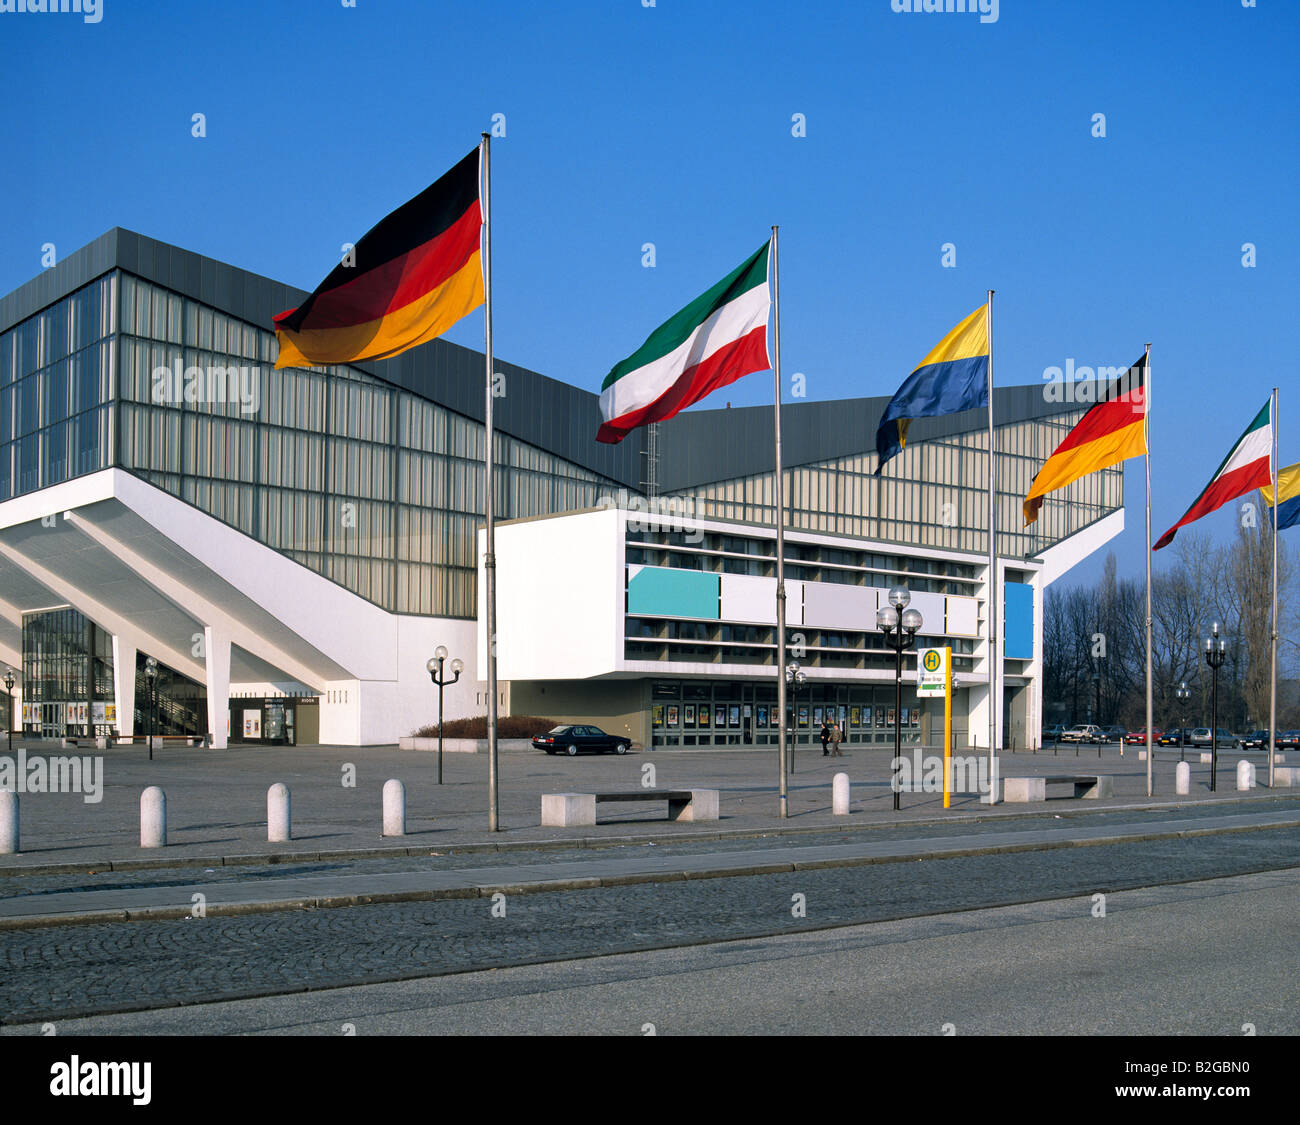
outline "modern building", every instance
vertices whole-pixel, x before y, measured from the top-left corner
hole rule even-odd
[[[387,744],[436,718],[425,660],[443,643],[471,672],[445,694],[448,718],[486,711],[480,535],[484,503],[483,355],[440,339],[392,360],[324,369],[276,371],[272,315],[301,302],[304,292],[122,229],[114,229],[0,300],[0,662],[20,672],[14,707],[28,735],[164,732],[210,734],[216,747],[230,740]],[[609,447],[593,440],[600,418],[597,394],[502,361],[496,424],[500,701],[503,712],[596,722],[650,745],[698,746],[770,741],[776,733],[771,409],[696,410]],[[907,450],[877,480],[872,440],[886,397],[784,406],[790,636],[809,678],[793,714],[799,724],[834,706],[857,738],[882,741],[894,708],[892,661],[872,623],[881,591],[903,580],[924,616],[923,639],[955,648],[958,729],[977,744],[988,720],[987,430],[983,411],[914,423]],[[1069,487],[1023,530],[1019,503],[1038,467],[1086,407],[1045,401],[1041,386],[998,390],[999,578],[1005,588],[1003,738],[1022,744],[1038,732],[1043,587],[1123,529],[1122,470],[1106,470]],[[928,738],[929,717],[910,700],[907,729]],[[162,666],[153,700],[143,672],[148,656]],[[671,519],[644,519],[647,505],[668,505]],[[864,384],[891,385],[897,372],[864,375]]]

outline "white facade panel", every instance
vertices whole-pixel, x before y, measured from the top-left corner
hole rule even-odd
[[[809,627],[851,631],[873,631],[876,627],[877,591],[873,588],[866,588],[834,583],[808,583],[805,590],[804,624]]]
[[[947,622],[945,632],[948,636],[975,637],[979,634],[978,613],[978,599],[970,597],[948,595],[946,599],[946,614]]]
[[[774,625],[776,621],[776,582],[774,578],[729,574],[722,574],[721,579],[721,620],[726,621]],[[789,597],[789,584],[787,584],[787,597]]]

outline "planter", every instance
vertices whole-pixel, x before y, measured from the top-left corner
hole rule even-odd
[[[449,738],[444,738],[443,747],[444,753],[486,753],[488,749],[488,739]],[[437,752],[439,739],[408,736],[399,738],[399,749]],[[498,752],[510,752],[531,751],[533,748],[529,739],[498,739]]]

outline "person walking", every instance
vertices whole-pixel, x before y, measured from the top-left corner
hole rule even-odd
[[[833,722],[831,728],[832,756],[843,756],[842,752],[840,748],[842,740],[842,731],[837,722]]]
[[[820,733],[820,738],[823,749],[823,756],[829,756],[828,743],[831,737],[830,729],[827,723],[823,721]]]

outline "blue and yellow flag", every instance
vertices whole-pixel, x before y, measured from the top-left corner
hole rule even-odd
[[[1277,530],[1282,530],[1300,523],[1300,463],[1278,471],[1278,490],[1281,497],[1277,512]],[[1260,489],[1266,507],[1273,508],[1273,488],[1269,486]]]
[[[875,472],[878,476],[887,461],[903,450],[911,420],[922,417],[933,417],[988,406],[988,373],[989,369],[988,308],[985,304],[964,319],[947,334],[903,383],[887,407],[877,432],[876,441],[879,463]]]

